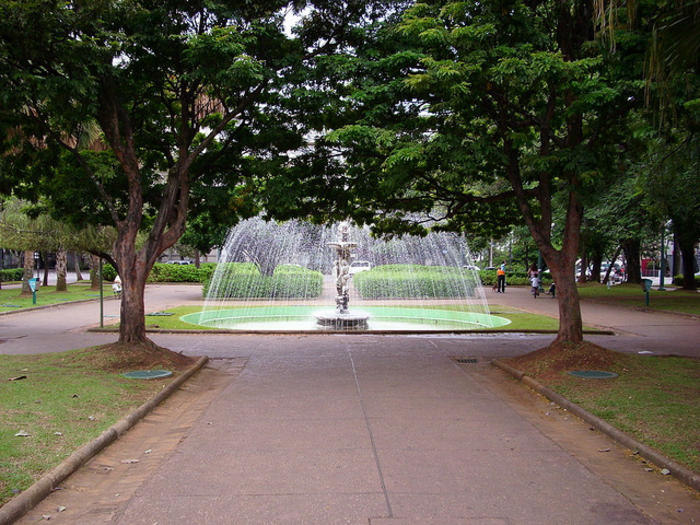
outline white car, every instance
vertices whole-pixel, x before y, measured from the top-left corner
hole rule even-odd
[[[371,269],[371,264],[369,261],[357,260],[359,261],[354,261],[350,264],[349,273],[353,275],[360,272],[367,271]]]

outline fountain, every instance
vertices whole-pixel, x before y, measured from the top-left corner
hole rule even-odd
[[[181,316],[182,321],[211,328],[253,332],[290,331],[387,331],[395,332],[460,331],[497,327],[508,324],[509,320],[491,314],[463,236],[446,233],[431,233],[424,237],[407,236],[387,241],[373,238],[368,230],[343,222],[334,229],[294,220],[278,224],[254,218],[240,223],[230,231],[214,273],[205,286],[206,301],[202,311]],[[359,274],[357,261],[367,261],[362,267]]]
[[[351,276],[350,267],[351,251],[357,247],[357,243],[349,241],[349,223],[341,222],[338,227],[339,239],[335,242],[328,242],[328,246],[335,248],[336,252],[336,260],[334,266],[334,272],[336,279],[336,310],[332,312],[319,312],[314,314],[318,324],[323,327],[344,328],[367,328],[369,315],[364,312],[353,313],[348,310],[350,283]]]

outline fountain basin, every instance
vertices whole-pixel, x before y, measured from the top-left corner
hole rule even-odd
[[[185,322],[205,327],[245,331],[249,330],[262,331],[304,331],[329,329],[379,331],[414,331],[475,330],[501,327],[511,323],[508,319],[494,315],[467,311],[435,308],[418,308],[395,306],[362,306],[355,313],[368,316],[366,327],[349,325],[342,327],[317,325],[317,316],[326,312],[335,318],[338,314],[331,310],[325,310],[316,306],[291,305],[279,306],[268,306],[210,309],[202,312],[184,315],[180,319]]]

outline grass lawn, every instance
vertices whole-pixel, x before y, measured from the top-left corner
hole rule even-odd
[[[516,367],[526,371],[551,388],[616,427],[696,472],[700,471],[700,360],[690,358],[630,355],[611,352],[598,347],[600,355],[605,355],[605,360],[595,359],[595,352],[577,364],[563,365],[563,359],[553,358],[559,362],[555,364],[546,358],[528,360],[527,356],[511,360]],[[566,372],[573,369],[603,369],[619,374],[618,378],[601,380],[576,378]]]
[[[609,287],[595,283],[588,283],[578,286],[579,295],[583,299],[592,299],[632,307],[645,307],[645,295],[640,286],[635,284],[623,284]],[[653,288],[650,292],[650,300],[649,309],[700,315],[700,293],[678,289],[669,291],[659,291]]]
[[[0,506],[18,492],[27,488],[43,474],[58,464],[76,449],[95,437],[164,387],[173,377],[150,381],[127,379],[120,376],[119,356],[104,352],[98,347],[59,353],[10,356],[0,354]],[[26,379],[11,381],[7,379],[25,374]],[[28,433],[27,437],[14,436],[21,431]]]
[[[511,323],[501,328],[494,328],[494,330],[558,330],[558,320],[547,316],[525,313],[497,305],[491,305],[491,312],[495,315],[509,319]],[[184,315],[201,311],[201,306],[195,305],[191,306],[181,306],[168,309],[163,312],[174,314],[170,316],[146,316],[146,328],[170,330],[213,330],[213,328],[187,323],[179,319]],[[430,307],[449,310],[456,309],[462,309],[462,307],[453,305],[431,306]],[[119,324],[111,324],[104,330],[115,330]],[[232,309],[237,307],[226,307],[226,309]]]
[[[37,291],[37,300],[36,305],[33,304],[31,295],[25,297],[20,296],[21,290],[18,288],[4,289],[0,290],[0,312],[20,310],[24,308],[54,304],[82,300],[99,298],[99,290],[91,290],[89,283],[75,283],[69,284],[67,292],[55,292],[55,286],[40,287]],[[111,283],[104,286],[104,298],[112,297]]]

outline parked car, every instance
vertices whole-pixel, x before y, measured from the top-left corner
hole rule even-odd
[[[474,265],[463,265],[463,269],[467,270],[471,270],[480,271],[480,269],[478,266]]]
[[[184,265],[189,265],[193,263],[190,261],[184,260],[180,260],[178,261],[168,261],[167,264]]]
[[[353,275],[360,272],[367,271],[371,269],[371,264],[369,261],[359,260],[357,261],[353,261],[350,265],[349,271],[351,275]]]

